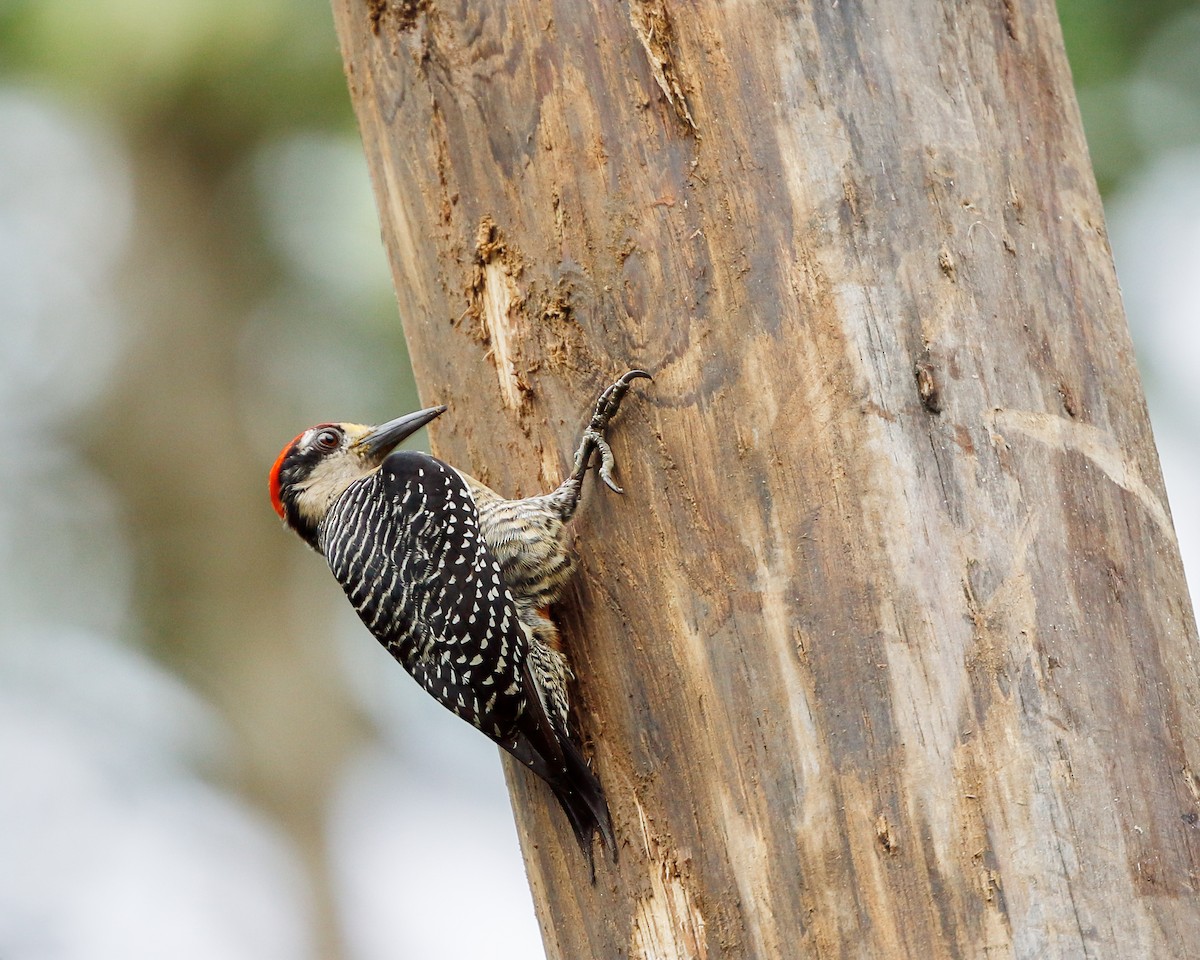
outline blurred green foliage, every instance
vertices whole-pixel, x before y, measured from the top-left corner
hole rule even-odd
[[[1150,156],[1177,145],[1200,141],[1200,4],[1193,0],[1059,0],[1058,8],[1096,175],[1103,192],[1109,193]]]
[[[1163,24],[1182,11],[1196,8],[1195,0],[1059,0],[1058,9],[1076,85],[1083,86],[1107,83],[1129,72],[1136,61],[1140,48]]]
[[[235,161],[250,144],[280,131],[299,127],[352,130],[353,123],[328,0],[109,0],[101,4],[74,0],[21,0],[0,5],[0,62],[7,77],[56,90],[74,101],[113,114],[136,136],[140,130],[175,136],[202,162],[222,166]]]

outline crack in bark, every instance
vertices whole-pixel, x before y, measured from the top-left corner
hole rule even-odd
[[[677,116],[694,134],[698,129],[689,107],[672,48],[676,45],[673,28],[663,0],[631,0],[629,10],[630,22],[647,56],[654,80],[674,109]]]
[[[373,36],[379,36],[386,20],[398,33],[414,29],[421,14],[430,8],[430,0],[366,0],[369,26]]]
[[[467,313],[477,320],[480,339],[491,346],[487,355],[493,362],[504,402],[511,409],[520,412],[527,402],[531,388],[517,368],[516,362],[521,336],[518,322],[526,301],[515,280],[522,270],[519,257],[507,247],[492,217],[485,216],[481,221],[476,240],[475,265],[467,292],[468,306]]]

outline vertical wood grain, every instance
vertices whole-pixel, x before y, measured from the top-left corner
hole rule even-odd
[[[593,393],[631,365],[656,374],[632,392],[612,434],[625,498],[592,489],[576,528],[582,564],[575,593],[558,611],[579,680],[575,701],[623,843],[619,865],[600,863],[595,887],[547,790],[510,768],[514,807],[550,958],[1185,958],[1200,944],[1200,674],[1196,630],[1052,0],[824,0],[791,4],[668,0],[332,0],[418,382],[425,399],[452,408],[434,427],[435,451],[513,496],[547,489],[560,478]]]

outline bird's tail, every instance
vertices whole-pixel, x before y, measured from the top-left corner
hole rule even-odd
[[[617,858],[617,848],[612,830],[611,819],[604,791],[599,780],[589,767],[576,744],[571,739],[564,739],[561,743],[566,768],[561,776],[548,782],[569,821],[588,864],[593,883],[595,879],[593,843],[595,834],[599,833],[602,846],[608,849],[614,864]]]
[[[568,819],[588,864],[593,883],[595,879],[593,841],[596,833],[600,834],[602,845],[609,849],[613,862],[617,859],[617,849],[604,790],[599,780],[589,767],[572,732],[568,728],[568,719],[547,708],[542,690],[530,676],[528,663],[524,666],[528,708],[520,724],[520,734],[512,743],[501,744],[549,785]]]

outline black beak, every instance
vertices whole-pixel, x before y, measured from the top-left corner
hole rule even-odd
[[[353,444],[370,462],[379,463],[397,446],[408,437],[446,411],[447,407],[443,405],[429,408],[403,416],[378,426]]]

